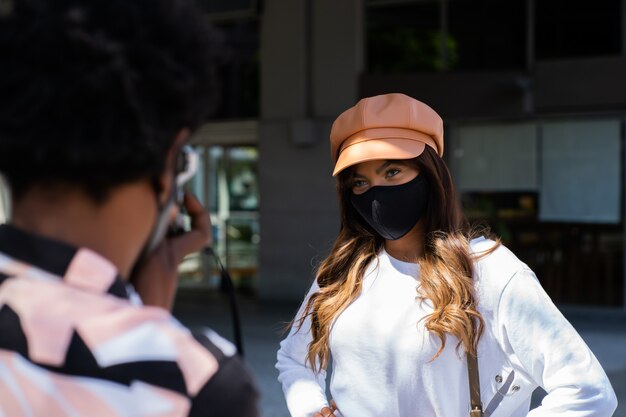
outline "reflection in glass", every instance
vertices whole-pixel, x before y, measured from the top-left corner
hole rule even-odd
[[[591,3],[586,0],[542,0],[535,1],[536,41],[536,59],[551,59],[596,56],[620,56],[622,44],[622,0],[604,0]]]
[[[10,212],[10,201],[8,185],[4,179],[0,175],[0,225],[8,220]]]

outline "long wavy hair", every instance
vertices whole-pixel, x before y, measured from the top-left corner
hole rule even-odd
[[[449,170],[444,161],[427,145],[424,152],[419,157],[404,161],[417,168],[421,175],[425,175],[429,184],[430,194],[424,221],[425,241],[424,254],[420,261],[420,283],[417,289],[417,299],[422,300],[429,299],[434,307],[433,312],[425,317],[425,328],[440,339],[441,344],[433,359],[437,358],[445,348],[447,335],[452,335],[459,340],[457,348],[463,347],[469,354],[476,355],[478,341],[484,331],[484,321],[477,309],[477,302],[473,282],[473,264],[477,257],[485,256],[496,248],[499,242],[487,252],[475,255],[470,251],[469,240],[480,234],[488,234],[488,229],[470,228],[461,210]],[[350,202],[353,171],[349,168],[339,174],[337,180],[337,191],[340,203],[341,227],[330,253],[317,268],[316,279],[320,289],[309,298],[302,316],[294,324],[299,332],[307,316],[311,319],[312,340],[308,347],[307,361],[316,373],[327,367],[330,355],[329,346],[329,335],[332,323],[360,294],[363,276],[369,264],[376,258],[384,243],[384,239],[377,234],[358,213]]]

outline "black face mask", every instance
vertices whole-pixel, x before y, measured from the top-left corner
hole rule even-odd
[[[387,240],[396,240],[407,234],[417,223],[425,213],[428,201],[429,187],[425,176],[420,175],[407,183],[395,186],[376,186],[359,195],[351,194],[351,202],[355,209],[380,236]]]

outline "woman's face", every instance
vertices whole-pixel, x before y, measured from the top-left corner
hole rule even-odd
[[[351,189],[354,194],[363,194],[371,188],[377,186],[388,186],[404,184],[414,179],[418,176],[419,172],[418,168],[408,164],[403,160],[373,160],[360,163],[355,166],[351,182]]]

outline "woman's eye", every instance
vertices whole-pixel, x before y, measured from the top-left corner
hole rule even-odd
[[[389,178],[394,176],[401,172],[401,170],[400,169],[392,168],[393,169],[389,169],[386,173],[386,177]]]
[[[357,180],[353,182],[353,188],[357,188],[365,186],[367,183],[365,181],[359,180]]]

